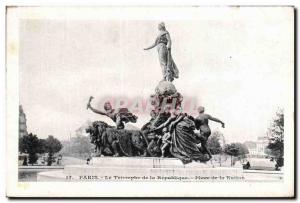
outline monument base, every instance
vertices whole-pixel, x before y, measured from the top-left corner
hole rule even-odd
[[[140,157],[96,157],[98,158],[93,158],[90,165],[71,165],[65,166],[64,170],[59,171],[45,172],[39,173],[37,177],[38,181],[231,181],[229,180],[239,181],[244,180],[242,168],[228,167],[214,167],[209,164],[199,163],[194,162],[184,165],[180,160],[173,158]]]

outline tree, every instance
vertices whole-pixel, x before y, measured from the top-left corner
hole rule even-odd
[[[248,146],[246,147],[252,149],[257,147],[257,143],[253,141],[247,141],[243,143],[245,144],[243,145]]]
[[[269,142],[267,146],[267,149],[270,149],[269,154],[274,157],[277,163],[277,167],[279,167],[283,166],[284,148],[284,114],[283,109],[278,109],[274,118],[273,119],[269,128],[268,131]]]
[[[249,153],[249,151],[246,145],[238,142],[236,143],[226,144],[224,148],[224,152],[229,155],[233,156],[237,156],[244,155]]]
[[[232,156],[237,156],[239,155],[238,151],[239,153],[239,150],[237,146],[236,147],[236,143],[232,143],[230,144],[226,144],[224,148],[224,152],[229,155]]]
[[[236,143],[239,149],[239,157],[243,159],[247,156],[245,155],[250,153],[249,152],[248,147],[244,144],[240,143]]]
[[[224,152],[229,155],[231,156],[231,165],[233,165],[232,157],[233,159],[233,157],[237,157],[239,156],[243,158],[244,156],[245,158],[245,155],[249,153],[249,151],[245,144],[239,143],[232,143],[230,144],[226,144],[224,148]]]
[[[86,136],[76,135],[78,136],[74,137],[69,141],[64,141],[63,143],[63,147],[60,153],[65,156],[71,156],[73,157],[87,159],[85,158],[89,157],[94,150],[94,145],[90,143],[90,138]]]
[[[19,138],[19,152],[28,154],[28,163],[30,164],[35,164],[38,158],[37,153],[43,153],[42,141],[35,135],[34,136],[31,132],[30,134],[23,136]]]
[[[222,148],[220,142],[220,141],[222,134],[219,132],[217,131],[213,133],[208,139],[207,143],[207,147],[213,155],[218,154],[220,154],[222,152]]]
[[[57,139],[55,138],[51,135],[49,135],[47,139],[43,141],[43,142],[42,146],[43,144],[44,150],[47,154],[48,152],[48,158],[47,165],[50,166],[52,165],[53,154],[59,152],[61,150],[62,146],[61,142]]]

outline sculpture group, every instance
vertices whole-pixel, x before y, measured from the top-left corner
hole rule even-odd
[[[85,130],[90,134],[91,142],[96,145],[95,150],[97,156],[140,156],[163,157],[174,157],[180,159],[184,163],[188,163],[193,161],[200,162],[205,162],[211,159],[211,154],[209,150],[206,146],[207,141],[211,133],[208,123],[209,120],[221,123],[224,128],[224,123],[220,120],[209,115],[204,112],[204,107],[198,106],[198,116],[194,117],[183,112],[181,106],[183,99],[182,95],[177,91],[172,81],[179,76],[179,72],[175,63],[171,55],[171,40],[170,35],[166,29],[164,23],[157,25],[160,32],[153,45],[143,50],[147,50],[156,47],[158,52],[159,60],[162,70],[163,79],[157,86],[154,94],[150,96],[153,108],[150,113],[151,119],[139,130],[130,130],[124,129],[126,123],[130,122],[135,123],[138,117],[130,112],[127,108],[113,109],[112,105],[107,101],[104,105],[104,111],[98,110],[92,107],[91,102],[94,97],[90,97],[87,108],[98,114],[104,115],[110,118],[115,122],[116,126],[111,126],[101,121],[96,121]]]

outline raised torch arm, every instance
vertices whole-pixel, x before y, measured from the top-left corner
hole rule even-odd
[[[91,102],[94,97],[92,95],[89,99],[87,106],[87,109],[91,109],[91,111],[93,111],[95,113],[103,115],[106,115],[106,113],[102,111],[96,109],[91,106]]]

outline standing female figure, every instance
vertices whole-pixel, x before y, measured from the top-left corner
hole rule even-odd
[[[169,32],[165,29],[165,25],[163,22],[158,25],[158,29],[160,32],[154,43],[154,44],[149,47],[144,49],[144,50],[148,50],[153,48],[157,46],[158,55],[159,57],[159,61],[161,66],[163,78],[163,80],[173,82],[174,78],[178,78],[179,72],[175,63],[173,60],[171,53],[171,46],[172,44]]]

